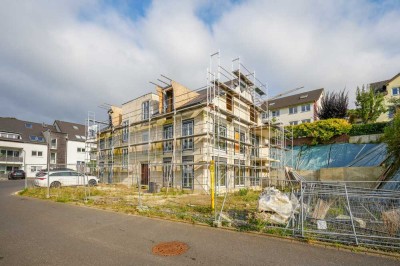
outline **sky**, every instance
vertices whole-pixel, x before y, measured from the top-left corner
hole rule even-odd
[[[304,90],[323,88],[327,91],[337,91],[345,89],[349,92],[350,104],[354,107],[355,89],[364,84],[389,79],[400,71],[400,0],[297,0],[264,1],[256,0],[189,0],[185,1],[155,0],[151,1],[83,0],[48,1],[42,0],[0,0],[0,116],[14,117],[27,121],[51,123],[56,119],[80,123],[84,123],[89,111],[95,112],[97,119],[106,119],[106,110],[99,108],[103,103],[119,105],[144,94],[156,91],[150,81],[156,82],[162,74],[192,89],[196,89],[206,84],[206,75],[212,53],[220,50],[221,64],[228,69],[232,68],[232,59],[238,58],[249,69],[255,72],[258,79],[267,84],[269,96],[273,96],[291,89],[304,86]]]

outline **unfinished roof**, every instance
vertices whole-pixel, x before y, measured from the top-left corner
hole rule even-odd
[[[19,120],[15,118],[7,117],[0,117],[0,132],[11,133],[19,134],[20,138],[18,139],[12,139],[4,137],[0,137],[0,140],[18,142],[38,144],[46,145],[46,142],[42,133],[44,131],[49,130],[47,129],[53,130],[54,128],[50,125]]]
[[[308,91],[298,94],[288,96],[267,101],[268,105],[268,109],[271,110],[279,109],[287,107],[292,106],[308,103],[316,101],[320,98],[324,90],[323,88],[315,90],[309,91]],[[262,106],[263,109],[266,110],[265,102]]]
[[[74,123],[64,121],[56,120],[55,120],[54,124],[60,132],[65,133],[68,135],[68,140],[73,141],[84,142],[85,140],[85,125]]]
[[[196,91],[199,95],[194,98],[188,102],[181,106],[180,106],[179,110],[181,108],[192,106],[197,104],[206,102],[207,100],[207,89],[204,89]]]

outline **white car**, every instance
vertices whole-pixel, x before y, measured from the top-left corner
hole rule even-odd
[[[99,183],[99,179],[97,177],[93,176],[84,175],[72,170],[65,170],[63,171],[50,171],[49,174],[46,172],[40,173],[42,174],[37,175],[34,181],[35,186],[44,187],[48,187],[48,177],[49,181],[50,187],[55,188],[63,186],[77,186],[84,185],[95,186]]]

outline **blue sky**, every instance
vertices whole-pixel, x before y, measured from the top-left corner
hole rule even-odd
[[[239,56],[244,64],[257,74],[258,78],[268,84],[269,95],[276,95],[283,91],[302,86],[307,90],[322,88],[332,91],[348,88],[352,106],[355,89],[363,84],[390,78],[400,72],[400,1],[346,0],[304,0],[300,1],[284,0],[223,0],[219,1],[205,0],[176,1],[172,0],[139,1],[85,0],[62,0],[58,1],[30,0],[23,1],[5,0],[0,3],[0,87],[2,95],[0,99],[0,116],[14,116],[22,119],[48,123],[57,119],[83,123],[88,111],[95,111],[98,116],[104,116],[104,110],[98,108],[103,102],[118,105],[155,89],[148,81],[156,81],[161,73],[193,89],[203,86],[210,54],[220,49],[223,66],[230,68],[232,59]]]

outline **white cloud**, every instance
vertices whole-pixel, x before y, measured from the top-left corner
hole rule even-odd
[[[0,9],[0,83],[0,115],[17,117],[29,120],[50,122],[55,119],[62,119],[83,122],[88,110],[101,111],[95,107],[104,102],[119,104],[153,90],[153,86],[147,82],[156,80],[160,74],[164,74],[194,89],[204,84],[210,53],[221,49],[222,59],[227,68],[231,67],[231,59],[240,56],[245,65],[255,70],[258,78],[269,83],[271,95],[302,85],[308,90],[323,87],[329,90],[347,88],[353,93],[357,85],[389,78],[400,71],[400,36],[396,31],[400,26],[400,10],[395,1],[386,1],[379,4],[361,0],[343,1],[245,1],[235,4],[225,1],[219,7],[212,1],[156,1],[152,3],[144,16],[133,20],[111,7],[100,8],[101,4],[94,1],[7,1],[2,3]],[[203,10],[211,10],[210,16],[215,23],[209,26],[198,17],[200,8],[202,20],[207,16]]]

